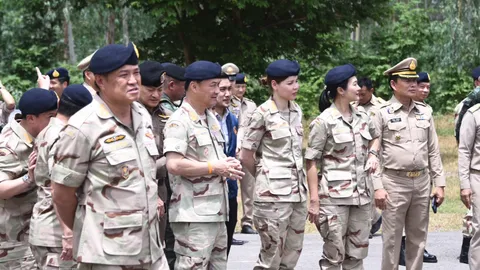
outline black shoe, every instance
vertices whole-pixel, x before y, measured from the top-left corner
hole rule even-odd
[[[382,218],[380,215],[380,217],[376,223],[372,225],[370,232],[370,233],[372,236],[380,229],[382,222]]]
[[[243,245],[249,241],[237,240],[233,238],[232,241],[232,245]]]
[[[438,261],[436,256],[432,254],[428,253],[428,252],[425,248],[423,256],[423,262],[426,263],[437,263]]]
[[[470,245],[471,237],[463,237],[463,239],[460,256],[459,259],[460,263],[468,264],[468,257],[469,249]]]
[[[404,235],[402,238],[401,245],[399,261],[399,265],[404,266],[406,266],[405,251],[405,242],[406,238]]]
[[[242,226],[242,228],[241,233],[246,234],[257,234],[257,233],[252,227],[248,225],[246,225]]]

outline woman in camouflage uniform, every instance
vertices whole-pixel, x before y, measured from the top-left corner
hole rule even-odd
[[[242,143],[241,159],[244,165],[255,177],[255,185],[253,219],[254,224],[261,238],[262,245],[255,269],[294,269],[302,250],[304,231],[307,213],[306,197],[307,193],[305,174],[303,167],[302,148],[302,138],[303,134],[302,121],[302,112],[299,106],[294,102],[299,88],[298,79],[300,68],[299,63],[288,60],[277,60],[269,65],[266,71],[268,77],[262,81],[273,91],[271,97],[253,112]]]
[[[321,113],[311,124],[308,145],[305,156],[307,167],[307,177],[310,194],[310,205],[308,211],[308,219],[315,224],[324,240],[323,255],[319,263],[321,269],[363,269],[363,259],[368,255],[369,235],[371,223],[371,204],[374,191],[371,181],[368,177],[367,170],[378,167],[378,141],[374,126],[362,108],[358,110],[351,106],[351,101],[357,101],[360,88],[357,84],[356,71],[354,65],[349,64],[332,68],[325,77],[326,88],[320,97],[319,108]]]

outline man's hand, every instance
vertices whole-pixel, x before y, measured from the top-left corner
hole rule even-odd
[[[314,199],[311,199],[310,202],[308,210],[308,219],[311,223],[316,224],[317,220],[318,220],[319,212],[320,209],[318,208],[320,207],[318,198]]]
[[[65,261],[69,261],[73,260],[73,235],[69,235],[67,236],[62,236],[62,252],[60,256],[61,259]]]
[[[37,76],[37,83],[39,88],[42,88],[48,90],[50,89],[50,77],[46,75],[42,75],[42,74],[37,66],[36,68]]]
[[[28,175],[31,182],[32,183],[36,182],[35,181],[35,176],[34,171],[36,166],[37,158],[37,149],[35,148],[29,156],[28,163]]]
[[[165,209],[164,202],[159,198],[158,197],[157,203],[157,207],[158,217],[161,218],[165,215]]]
[[[385,189],[379,189],[375,191],[375,196],[374,194],[375,200],[375,206],[381,210],[385,210],[387,206],[387,201],[391,201],[390,200],[389,196]]]
[[[241,180],[244,175],[240,161],[232,157],[227,157],[226,159],[220,160],[212,163],[213,171],[215,174],[234,180]]]
[[[436,197],[436,204],[438,208],[443,202],[444,200],[444,187],[436,187],[434,192],[431,194],[431,198]]]
[[[465,188],[467,189],[461,189],[461,191],[460,196],[463,203],[468,209],[470,209],[472,204],[472,190],[469,188]]]
[[[377,157],[373,155],[370,154],[368,160],[367,160],[365,168],[367,168],[369,169],[369,173],[374,173],[378,167],[379,165],[379,161]]]

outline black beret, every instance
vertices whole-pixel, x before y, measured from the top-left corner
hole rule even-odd
[[[425,82],[430,82],[430,77],[428,73],[424,72],[419,72],[418,74],[419,78],[418,76],[417,81],[418,83]]]
[[[325,85],[336,85],[346,80],[347,80],[356,74],[356,68],[351,64],[348,64],[344,65],[335,67],[328,71],[325,77]]]
[[[185,70],[185,74],[184,76],[186,80],[193,81],[199,81],[211,79],[216,78],[220,78],[221,76],[221,71],[222,73],[221,67],[219,64],[207,61],[196,61],[188,66]]]
[[[70,104],[74,104],[80,106],[78,107],[83,107],[91,103],[93,98],[92,99],[92,95],[87,88],[80,84],[72,84],[65,88],[62,95],[60,99],[60,103],[65,102],[69,102]]]
[[[165,62],[167,63],[162,63],[165,69],[166,75],[175,79],[179,81],[185,81],[185,76],[184,78],[185,72],[185,68],[181,67],[172,63]]]
[[[64,78],[69,78],[69,74],[68,70],[62,67],[61,67],[50,70],[46,74],[51,78],[49,79]]]
[[[163,66],[158,62],[154,61],[146,61],[139,65],[141,78],[142,82],[142,85],[146,86],[150,86],[157,87],[161,86],[164,80],[162,75],[165,71]]]
[[[246,76],[244,75],[246,74],[240,73],[238,75],[237,73],[235,80],[236,80],[236,84],[246,84],[246,83],[248,80]]]
[[[472,78],[475,80],[479,80],[480,74],[480,66],[476,67],[476,68],[472,70]]]
[[[19,101],[18,108],[21,112],[23,116],[29,115],[39,115],[39,114],[57,109],[58,103],[57,96],[54,91],[47,90],[40,88],[32,88],[24,93],[21,97]]]
[[[98,50],[92,57],[89,68],[94,74],[106,74],[116,70],[125,65],[138,65],[138,52],[134,44],[131,41],[127,46],[116,44],[108,45]]]
[[[281,59],[273,62],[267,67],[266,72],[267,76],[274,77],[281,77],[296,76],[299,74],[300,70],[300,66],[298,62],[285,59]]]

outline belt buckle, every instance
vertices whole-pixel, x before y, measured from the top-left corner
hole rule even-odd
[[[406,175],[408,177],[412,178],[420,176],[421,172],[422,171],[409,171],[411,172],[407,172]]]

